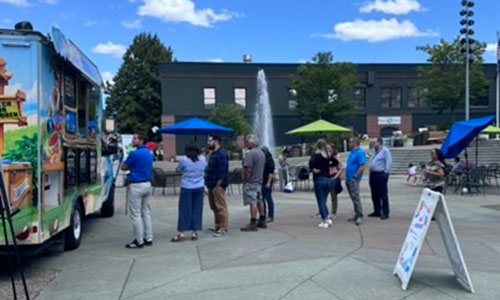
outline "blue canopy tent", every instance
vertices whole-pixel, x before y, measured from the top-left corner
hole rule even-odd
[[[445,158],[453,158],[458,156],[463,150],[467,148],[474,138],[475,138],[480,134],[482,130],[486,128],[490,125],[495,121],[495,116],[490,116],[464,121],[460,121],[453,124],[448,135],[441,148],[441,150]],[[477,163],[477,144],[476,146],[476,165]]]
[[[183,135],[194,135],[196,141],[197,135],[226,134],[231,134],[234,132],[233,129],[229,128],[198,118],[193,118],[168,127],[162,128],[157,131],[160,133],[166,134]]]

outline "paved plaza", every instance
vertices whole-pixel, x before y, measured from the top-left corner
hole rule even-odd
[[[79,249],[69,252],[52,249],[38,257],[25,259],[29,285],[36,299],[229,299],[478,299],[498,299],[500,295],[500,200],[500,189],[489,189],[486,196],[473,196],[448,195],[447,200],[459,240],[476,290],[475,295],[467,292],[455,281],[436,223],[431,226],[407,292],[400,289],[399,279],[392,274],[393,266],[402,244],[422,188],[405,184],[404,178],[394,176],[390,182],[392,213],[388,221],[366,218],[364,224],[358,227],[346,221],[351,215],[352,205],[345,191],[340,195],[339,217],[332,228],[326,230],[317,228],[319,219],[311,217],[317,210],[313,192],[298,192],[291,194],[273,193],[277,204],[276,221],[270,224],[268,229],[253,233],[241,233],[239,228],[248,222],[248,209],[243,206],[237,191],[230,198],[230,234],[221,238],[214,238],[207,233],[202,234],[197,242],[170,243],[170,239],[175,233],[177,218],[177,195],[163,196],[159,190],[153,201],[154,230],[155,236],[154,246],[141,249],[125,249],[124,245],[132,240],[131,224],[124,212],[124,188],[117,189],[117,214],[111,219],[91,217],[85,223],[83,242]],[[365,214],[372,212],[367,181],[363,180],[362,193]],[[7,269],[2,270],[2,296],[9,290]],[[206,228],[212,225],[213,215],[205,204],[204,224]]]

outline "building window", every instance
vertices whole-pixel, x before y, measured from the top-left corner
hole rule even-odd
[[[381,91],[381,107],[384,108],[401,108],[402,90],[402,88],[382,88]]]
[[[204,103],[205,108],[208,109],[213,109],[215,108],[216,100],[216,92],[215,88],[211,87],[208,87],[203,89]]]
[[[409,97],[408,106],[411,108],[421,108],[430,107],[429,102],[425,95],[428,91],[428,89],[424,88],[425,89],[419,88],[410,88],[409,91]]]
[[[297,106],[297,92],[295,89],[291,88],[289,88],[288,91],[288,104],[289,110],[295,110]]]
[[[366,89],[364,88],[356,88],[354,92],[355,107],[360,109],[365,108],[366,104]]]
[[[235,88],[234,90],[234,94],[235,102],[236,106],[241,109],[245,109],[246,105],[246,88]]]

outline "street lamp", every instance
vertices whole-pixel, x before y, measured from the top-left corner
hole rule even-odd
[[[460,34],[463,36],[461,40],[462,47],[461,52],[466,54],[466,58],[465,65],[466,63],[465,96],[465,117],[468,121],[470,117],[470,64],[472,59],[471,55],[473,51],[472,45],[475,42],[470,36],[474,35],[474,31],[470,29],[474,24],[474,20],[470,19],[474,14],[472,10],[474,3],[473,1],[463,0],[461,3],[463,10],[460,11],[460,15],[465,19],[460,20],[460,25],[465,27],[460,29]]]

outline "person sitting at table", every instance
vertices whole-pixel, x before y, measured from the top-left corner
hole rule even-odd
[[[452,173],[455,175],[459,175],[463,174],[465,167],[464,163],[461,161],[460,157],[455,157],[454,161],[452,164]]]

